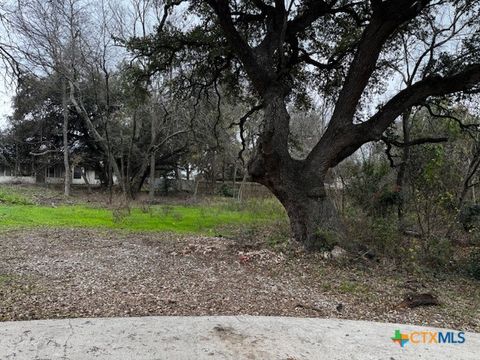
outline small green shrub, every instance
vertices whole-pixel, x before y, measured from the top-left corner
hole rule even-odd
[[[163,216],[167,217],[168,216],[172,214],[170,213],[172,213],[174,209],[173,206],[167,205],[165,205],[161,207],[161,213],[162,211]]]
[[[319,240],[320,247],[319,245],[315,250],[322,251],[331,251],[334,247],[336,245],[339,243],[339,239],[338,235],[335,231],[328,229],[320,228],[319,227],[315,233],[316,238]]]
[[[152,214],[152,208],[150,204],[147,204],[143,203],[142,205],[141,203],[140,210],[141,212],[147,214],[147,213]]]
[[[444,238],[432,237],[423,241],[427,242],[425,247],[424,245],[424,252],[421,257],[418,261],[427,263],[432,267],[440,268],[444,269],[450,267],[453,263],[453,257],[454,251],[451,240]]]
[[[259,216],[271,219],[281,219],[286,218],[286,214],[285,210],[281,204],[277,199],[271,198],[267,198],[265,199],[251,199],[244,201],[240,201],[228,200],[219,205],[218,204],[219,210],[225,211],[240,212],[246,212],[254,214],[258,214]]]
[[[353,281],[349,281],[345,280],[346,281],[342,281],[338,287],[338,291],[345,294],[359,294],[368,292],[368,288],[364,285]]]
[[[473,251],[470,254],[467,260],[465,265],[465,269],[468,275],[477,280],[480,280],[480,248],[478,248]]]
[[[291,237],[291,231],[288,219],[284,218],[285,219],[272,219],[271,221],[267,221],[221,225],[216,228],[216,232],[217,236],[225,237],[233,239],[239,244],[262,244],[262,243],[275,249],[287,247],[289,245]]]
[[[0,285],[2,285],[12,281],[15,277],[14,275],[6,274],[0,274]]]
[[[234,197],[234,192],[233,187],[226,184],[222,184],[218,191],[220,195],[221,195],[225,197],[230,197],[230,198]]]
[[[392,189],[389,187],[385,187],[380,189],[377,193],[373,194],[373,198],[372,209],[371,208],[370,213],[378,217],[386,217],[392,214],[395,208],[402,200],[401,195],[397,188]]]
[[[117,208],[112,210],[112,218],[113,222],[117,224],[123,222],[130,214],[130,209],[125,207],[120,207],[122,208]]]
[[[476,228],[480,228],[480,205],[476,204],[477,205],[472,205],[464,207],[461,211],[459,215],[459,221],[463,227],[467,231],[471,231]]]
[[[374,218],[372,220],[370,229],[371,231],[371,235],[369,245],[374,248],[375,251],[389,257],[393,257],[398,256],[399,243],[401,243],[401,239],[399,235],[395,221],[389,218]]]
[[[174,211],[173,211],[171,215],[174,220],[177,221],[182,221],[183,217],[183,216],[180,212]]]

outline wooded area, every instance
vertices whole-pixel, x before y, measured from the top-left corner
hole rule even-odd
[[[88,2],[84,0],[22,0],[3,3],[0,8],[3,31],[0,40],[0,54],[16,87],[13,103],[14,112],[0,136],[0,163],[10,171],[31,173],[41,182],[47,168],[63,166],[65,196],[69,196],[73,168],[94,169],[103,187],[112,189],[117,183],[126,200],[135,198],[149,178],[152,184],[158,176],[175,179],[235,182],[254,181],[267,187],[286,209],[294,238],[309,250],[329,250],[336,244],[364,249],[386,249],[401,245],[404,238],[422,239],[417,243],[426,257],[446,257],[457,244],[478,246],[480,142],[479,86],[480,82],[480,2],[476,0],[269,1],[217,0],[195,1],[145,0]],[[367,234],[353,240],[358,228],[368,229]],[[222,195],[236,196],[226,185]]]

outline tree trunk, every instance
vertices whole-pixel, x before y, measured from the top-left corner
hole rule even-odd
[[[329,166],[328,159],[332,157],[327,151],[324,155],[327,160],[318,162],[317,165],[311,165],[305,161],[292,159],[288,151],[288,132],[289,116],[283,99],[277,90],[271,97],[265,98],[264,117],[265,129],[259,141],[258,148],[248,166],[248,170],[253,180],[264,185],[271,190],[287,211],[294,239],[302,244],[309,251],[329,250],[337,243],[343,240],[344,234],[344,229],[337,211],[332,201],[327,197],[324,182]]]
[[[167,195],[168,195],[168,179],[166,174],[164,174],[163,176],[164,182],[163,180],[164,190],[164,194]]]
[[[293,235],[297,241],[301,242],[307,250],[315,251],[322,250],[331,250],[337,243],[341,242],[343,235],[343,230],[341,230],[341,222],[336,209],[330,198],[326,197],[321,199],[309,200],[302,203],[293,202],[287,206]]]
[[[20,155],[17,142],[15,142],[15,163],[14,167],[13,176],[20,176]]]
[[[107,177],[108,175],[108,186],[109,200],[109,204],[112,204],[113,198],[113,174],[112,167],[110,161],[110,156],[108,156],[107,165],[108,163]]]
[[[131,199],[135,199],[138,193],[140,192],[145,181],[150,174],[151,177],[151,171],[152,163],[155,170],[155,158],[152,159],[150,156],[146,156],[142,161],[139,168],[135,170],[135,173],[130,177],[125,179],[125,183],[128,188],[128,195]],[[154,154],[151,155],[154,156]]]
[[[244,201],[243,200],[243,194],[245,186],[247,174],[245,170],[239,189],[237,197],[237,200],[240,202]]]
[[[153,153],[150,156],[150,168],[149,187],[149,201],[152,202],[154,201],[155,193],[155,152],[151,152]]]
[[[462,189],[461,189],[457,207],[460,209],[464,206],[466,198],[470,188],[474,188],[471,182],[480,167],[480,145],[475,149],[474,149],[472,158],[470,161],[468,170],[462,184]],[[476,203],[473,195],[473,203]]]
[[[406,146],[402,150],[402,154],[401,161],[398,170],[396,182],[397,190],[399,194],[399,198],[397,210],[398,220],[398,227],[400,231],[403,231],[405,227],[404,213],[405,197],[406,197],[405,184],[410,158],[410,146]],[[406,143],[410,142],[410,121],[411,111],[403,113],[402,118],[403,142]]]
[[[35,172],[35,182],[38,184],[44,184],[47,182],[45,181],[46,175],[47,170],[48,172],[48,167],[44,168],[46,167],[39,168],[38,166]]]
[[[198,174],[195,178],[194,182],[195,182],[193,198],[195,202],[197,199],[198,191],[199,181],[199,177]]]
[[[149,186],[150,184],[149,191],[149,198],[150,202],[154,202],[155,192],[155,174],[156,160],[156,156],[155,151],[152,151],[151,155],[150,156],[150,171]],[[156,118],[152,112],[151,121],[151,146],[153,146],[155,142],[156,134],[156,126],[155,120]]]
[[[235,161],[234,165],[233,178],[232,190],[233,189],[232,193],[234,198],[236,198],[236,184],[237,168],[237,164]]]
[[[344,241],[345,230],[339,215],[333,202],[324,191],[321,196],[311,196],[307,187],[298,182],[282,188],[290,188],[286,196],[279,193],[275,194],[275,189],[271,189],[286,209],[294,239],[299,242],[309,251],[326,251],[331,250],[333,246]]]
[[[70,196],[71,184],[71,172],[69,160],[68,137],[68,129],[69,119],[67,93],[66,84],[66,80],[62,78],[62,90],[63,124],[62,128],[63,138],[63,149],[64,147],[63,156],[65,173],[64,180],[64,196]]]
[[[148,168],[147,168],[142,170],[142,171],[135,175],[135,177],[130,180],[131,185],[129,190],[130,192],[129,194],[131,199],[135,199],[137,195],[141,190],[145,182],[145,181],[149,175]]]
[[[87,174],[85,169],[83,167],[82,170],[82,177],[87,187],[87,190],[90,195],[92,192],[90,182],[89,182]]]

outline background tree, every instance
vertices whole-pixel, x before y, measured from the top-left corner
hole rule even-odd
[[[30,69],[33,73],[50,75],[57,74],[58,86],[61,90],[63,118],[62,134],[63,138],[64,176],[64,196],[70,196],[71,178],[71,173],[68,132],[69,126],[69,94],[68,83],[70,78],[74,77],[75,64],[78,60],[78,44],[80,29],[80,25],[85,14],[81,0],[67,0],[51,2],[47,2],[36,0],[21,0],[12,5],[10,23],[16,35],[17,44],[15,48],[23,66]]]

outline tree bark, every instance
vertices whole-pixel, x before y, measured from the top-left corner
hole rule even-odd
[[[154,201],[155,193],[155,152],[153,152],[150,156],[150,168],[149,187],[149,201],[152,202]]]
[[[155,151],[151,151],[153,152],[150,155],[150,168],[149,189],[149,198],[150,202],[154,202],[155,192],[155,170],[156,160]],[[156,136],[155,117],[152,113],[151,120],[151,145],[154,145],[155,140]]]
[[[328,196],[316,198],[309,198],[305,192],[302,196],[292,199],[284,200],[283,204],[287,211],[290,221],[292,233],[296,241],[300,242],[309,251],[327,251],[332,249],[332,247],[343,240],[344,233],[342,223],[333,202]]]
[[[473,151],[472,159],[470,161],[468,171],[463,181],[462,185],[462,189],[461,189],[457,207],[460,209],[464,206],[467,195],[470,188],[474,189],[471,183],[475,175],[480,167],[480,145]]]
[[[240,184],[238,193],[237,198],[238,201],[241,202],[243,201],[243,194],[245,186],[246,180],[246,172],[244,172],[244,175],[242,179],[241,184]]]
[[[289,218],[293,237],[309,251],[330,250],[335,244],[343,239],[344,229],[336,208],[327,195],[324,182],[328,169],[328,165],[321,162],[310,163],[303,160],[292,159],[288,151],[288,132],[289,116],[281,92],[275,90],[274,95],[265,98],[264,119],[265,129],[259,141],[258,148],[249,165],[248,170],[253,180],[268,187],[285,208]],[[325,158],[329,158],[331,154],[325,152]]]
[[[399,200],[397,209],[398,223],[398,227],[400,231],[403,231],[405,227],[404,212],[405,196],[406,198],[405,184],[410,158],[410,146],[406,146],[402,148],[402,153],[401,162],[398,169],[397,177],[396,182],[397,190],[399,194]],[[410,121],[411,111],[409,110],[402,115],[402,120],[403,142],[407,145],[410,141]]]
[[[63,124],[62,128],[63,140],[63,149],[64,147],[63,155],[65,175],[64,178],[64,196],[70,196],[71,184],[71,172],[69,159],[68,138],[68,123],[69,125],[68,101],[66,83],[66,79],[62,79],[62,96]]]
[[[285,208],[289,219],[292,233],[294,240],[302,244],[307,251],[327,251],[332,249],[335,244],[342,243],[345,239],[345,229],[337,210],[333,202],[328,196],[325,190],[324,183],[324,178],[317,178],[316,194],[312,194],[310,190],[312,188],[311,179],[306,178],[306,172],[292,172],[293,176],[287,181],[285,177],[272,179],[266,183],[269,188]]]
[[[90,182],[89,182],[87,174],[85,169],[83,168],[82,167],[82,172],[81,174],[84,181],[87,187],[87,190],[90,195],[92,193],[91,186]]]

